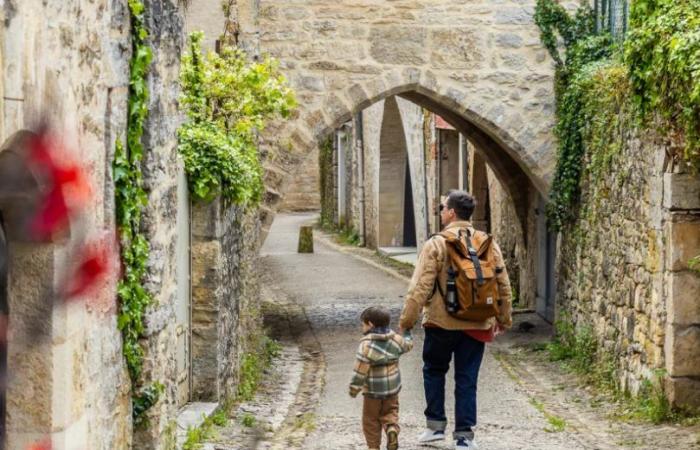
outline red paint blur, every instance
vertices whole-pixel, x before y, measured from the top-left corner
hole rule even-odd
[[[51,440],[47,438],[44,440],[30,444],[27,448],[27,450],[51,450],[52,446]]]
[[[90,190],[83,169],[70,158],[67,152],[59,145],[58,140],[47,132],[42,132],[30,140],[28,144],[28,163],[31,168],[45,184],[45,193],[39,203],[36,214],[31,222],[31,231],[38,240],[46,240],[56,233],[63,231],[68,227],[71,216],[84,207],[90,199]]]

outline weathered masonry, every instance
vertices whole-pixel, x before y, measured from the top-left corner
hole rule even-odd
[[[157,404],[148,411],[148,427],[132,424],[131,386],[122,351],[122,336],[117,327],[116,286],[111,282],[92,297],[57,305],[52,298],[70,261],[71,250],[81,239],[107,235],[115,230],[114,183],[111,169],[117,141],[125,141],[131,48],[130,14],[127,0],[104,2],[8,0],[0,6],[0,174],[16,166],[26,138],[36,132],[41,120],[48,121],[77,160],[83,162],[92,190],[91,201],[79,223],[73,222],[69,232],[48,242],[31,242],[21,230],[28,194],[42,189],[30,172],[9,181],[0,178],[0,320],[9,322],[9,343],[0,335],[0,425],[2,444],[6,450],[25,450],[30,444],[49,438],[54,449],[174,449],[178,410],[190,401],[219,402],[236,390],[239,355],[246,350],[243,337],[256,327],[255,317],[247,314],[249,301],[256,304],[255,261],[257,250],[257,216],[219,205],[190,205],[187,184],[176,150],[176,131],[181,121],[178,105],[180,61],[184,34],[184,5],[174,0],[145,1],[148,42],[154,56],[147,79],[150,93],[144,139],[145,155],[142,169],[148,201],[141,227],[150,245],[146,286],[155,301],[146,314],[144,337],[141,342],[145,350],[144,379],[162,383],[165,388]]]
[[[409,163],[421,152],[412,148],[416,123],[401,105],[404,99],[439,116],[471,143],[487,165],[487,184],[495,186],[490,199],[490,219],[496,233],[514,235],[513,223],[520,229],[524,256],[518,257],[521,297],[550,319],[555,313],[551,298],[558,293],[558,313],[569,311],[577,322],[593,324],[601,342],[615,355],[622,385],[635,391],[643,378],[652,378],[656,369],[667,370],[668,394],[675,403],[699,404],[700,359],[697,274],[689,269],[686,262],[698,252],[697,178],[669,172],[657,156],[665,151],[646,142],[640,147],[631,137],[629,158],[611,176],[620,190],[598,206],[611,217],[603,226],[589,230],[595,242],[586,252],[572,251],[571,236],[555,236],[547,232],[542,214],[554,167],[556,146],[551,132],[554,119],[551,60],[539,42],[539,31],[533,21],[534,1],[519,2],[371,1],[351,5],[329,1],[302,2],[237,2],[241,44],[256,54],[268,53],[278,58],[298,91],[301,105],[296,119],[273,129],[267,140],[271,152],[283,149],[282,156],[270,160],[267,167],[268,211],[263,212],[263,222],[270,224],[276,207],[318,206],[318,198],[303,197],[308,184],[317,184],[315,176],[306,178],[318,159],[318,149],[332,136],[334,183],[324,185],[325,191],[335,196],[336,220],[353,225],[368,245],[405,245],[413,233],[419,242],[428,229],[424,217],[430,217],[431,183],[420,184],[421,165]],[[404,207],[385,213],[410,221],[406,200],[413,201],[414,233],[400,225],[382,234],[381,225],[387,221],[377,209],[383,194],[393,190],[412,194],[397,197]],[[625,1],[596,2],[600,28],[622,33],[626,26]],[[395,186],[381,186],[383,173],[394,177]],[[289,187],[292,200],[281,202]],[[382,147],[382,136],[395,140]],[[358,129],[364,143],[357,146]],[[493,180],[502,186],[501,196]]]

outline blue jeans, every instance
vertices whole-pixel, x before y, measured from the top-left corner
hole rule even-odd
[[[425,394],[427,405],[425,412],[428,428],[434,430],[444,430],[447,423],[445,412],[445,377],[454,353],[455,401],[455,438],[462,437],[473,437],[471,427],[476,425],[476,399],[478,375],[484,351],[485,344],[474,339],[460,330],[446,330],[438,328],[426,328],[423,352],[423,370]]]

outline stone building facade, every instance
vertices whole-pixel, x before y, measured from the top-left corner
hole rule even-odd
[[[544,208],[555,159],[552,62],[539,42],[539,31],[532,17],[535,1],[491,2],[411,1],[390,3],[371,0],[357,4],[320,1],[306,2],[238,1],[248,14],[238,19],[254,32],[248,35],[257,51],[278,57],[298,93],[301,105],[296,119],[274,128],[269,147],[290,149],[283,157],[268,161],[268,209],[263,215],[263,224],[269,224],[288,187],[305,185],[294,175],[310,171],[301,167],[315,164],[315,158],[304,159],[339,128],[362,129],[363,148],[381,147],[381,123],[387,111],[398,109],[400,98],[437,114],[474,144],[485,161],[492,232],[500,234],[518,266],[520,293],[524,303],[551,320],[565,311],[572,311],[579,324],[594,322],[601,342],[623,350],[618,374],[633,391],[655,366],[667,368],[670,396],[675,402],[684,397],[697,404],[693,396],[674,394],[673,388],[687,394],[697,382],[698,357],[694,352],[698,323],[690,312],[697,310],[697,275],[679,262],[652,265],[653,270],[640,267],[632,274],[632,266],[613,257],[615,267],[624,267],[622,288],[613,285],[607,269],[606,243],[640,252],[646,236],[654,258],[671,255],[679,259],[697,253],[696,207],[686,201],[696,193],[693,187],[677,187],[672,191],[686,190],[683,208],[663,201],[670,191],[657,189],[663,179],[669,188],[681,175],[664,173],[666,169],[654,159],[663,149],[649,150],[649,157],[640,158],[634,153],[611,177],[622,177],[630,171],[639,174],[638,191],[651,193],[625,212],[640,211],[622,221],[619,206],[633,201],[619,197],[597,205],[613,216],[595,230],[599,233],[596,264],[587,256],[577,255],[571,236],[557,236],[547,231]],[[358,201],[336,206],[340,214],[358,219],[359,204],[364,204],[364,221],[357,221],[367,245],[381,246],[383,242],[404,242],[405,230],[399,227],[386,236],[371,227],[381,223],[381,210],[370,204],[382,188],[373,184],[373,178],[346,161],[344,187],[354,179],[365,192]],[[651,307],[590,308],[594,298],[602,298],[612,288],[615,298],[648,296]],[[371,152],[354,160],[367,170]],[[405,137],[408,162],[418,153],[410,149],[411,137]],[[432,214],[426,201],[426,212],[414,211],[414,220]],[[684,319],[668,315],[672,309],[684,312]],[[594,289],[584,288],[575,278],[584,285],[594,279]],[[405,136],[415,130],[403,122]],[[561,304],[556,309],[553,299],[557,294]],[[579,2],[564,2],[575,8]],[[657,186],[646,192],[642,186]],[[504,189],[500,193],[494,180]]]
[[[146,319],[144,378],[164,383],[164,395],[149,413],[150,427],[136,428],[131,421],[130,385],[116,319],[115,286],[105,286],[90,300],[56,306],[49,294],[57,289],[71,249],[84,236],[107,234],[115,229],[112,165],[116,141],[125,138],[131,40],[127,0],[80,1],[6,0],[1,3],[0,44],[0,165],[45,118],[87,169],[94,196],[79,229],[44,243],[22,240],[13,223],[19,200],[3,198],[0,254],[7,254],[0,272],[0,309],[9,321],[5,426],[6,449],[19,449],[48,436],[56,449],[173,448],[176,411],[189,400],[219,401],[235,390],[238,358],[246,349],[245,335],[255,327],[256,280],[255,255],[295,173],[312,174],[319,143],[334,135],[345,201],[336,205],[338,218],[359,228],[368,245],[405,244],[412,227],[383,231],[379,224],[412,217],[416,247],[428,236],[437,190],[430,181],[432,155],[440,155],[437,127],[427,126],[424,108],[443,118],[454,130],[446,130],[443,142],[454,142],[454,132],[465,137],[478,151],[468,152],[472,168],[480,167],[482,204],[490,204],[490,213],[481,216],[517,261],[524,304],[534,305],[549,318],[556,279],[562,311],[594,324],[607,348],[621,355],[621,376],[632,389],[653,368],[666,367],[670,398],[700,404],[698,275],[688,269],[687,260],[698,252],[698,179],[667,172],[656,156],[663,152],[643,140],[630,139],[628,158],[609,179],[611,197],[594,207],[601,220],[588,224],[596,251],[588,252],[574,236],[560,236],[559,243],[545,230],[542,209],[554,166],[552,67],[532,18],[534,1],[366,0],[362,2],[245,0],[230,2],[238,42],[253,58],[266,53],[278,58],[298,94],[300,106],[292,120],[271,126],[264,134],[266,204],[258,215],[219,203],[191,206],[176,149],[176,130],[182,119],[178,110],[179,66],[185,30],[203,26],[210,39],[221,31],[220,0],[147,0],[145,6],[154,59],[148,81],[151,95],[145,137],[144,177],[148,198],[143,227],[151,247],[146,288],[156,297]],[[404,193],[400,210],[384,211],[382,204],[396,188]],[[303,204],[319,198],[307,190]],[[553,276],[555,255],[560,269],[559,278]],[[316,182],[303,179],[304,190]]]
[[[153,59],[148,77],[150,96],[144,138],[144,186],[148,196],[142,227],[150,246],[146,287],[155,300],[146,313],[143,346],[145,350],[144,382],[158,381],[165,386],[159,401],[148,413],[148,427],[132,424],[131,385],[122,353],[122,337],[117,325],[116,280],[111,280],[92,296],[63,305],[52,301],[76,245],[86,238],[108,235],[115,232],[114,187],[111,168],[117,140],[125,141],[131,48],[130,14],[126,0],[91,2],[72,1],[8,0],[0,3],[0,56],[2,71],[0,78],[0,169],[20,151],[25,138],[35,132],[41,122],[48,122],[85,170],[92,191],[91,202],[78,220],[72,220],[70,232],[47,242],[32,242],[19,232],[23,192],[0,183],[0,289],[0,302],[9,322],[6,368],[8,382],[0,397],[6,400],[2,416],[4,449],[18,450],[48,438],[54,449],[174,449],[177,412],[191,400],[218,402],[235,393],[239,356],[247,350],[248,335],[255,333],[257,296],[255,261],[258,253],[258,215],[221,204],[191,205],[182,164],[178,159],[176,131],[182,120],[178,106],[180,61],[185,35],[185,2],[158,0],[144,1]],[[21,188],[41,190],[42,186],[27,186]]]
[[[618,378],[623,388],[636,391],[644,379],[655,380],[659,372],[669,398],[676,405],[700,406],[700,274],[689,267],[689,260],[700,253],[700,179],[694,174],[665,172],[665,153],[651,133],[645,132],[640,136],[630,135],[621,153],[612,164],[615,168],[599,179],[584,179],[581,218],[577,226],[560,236],[558,306],[561,312],[572,315],[577,323],[591,326],[600,338],[605,354],[614,362]]]

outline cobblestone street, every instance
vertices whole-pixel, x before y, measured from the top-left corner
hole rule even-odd
[[[365,449],[360,426],[361,399],[351,399],[346,392],[360,333],[358,319],[361,310],[370,305],[382,305],[390,309],[394,323],[399,315],[406,286],[405,282],[344,253],[340,253],[318,239],[314,254],[296,254],[298,227],[313,220],[311,215],[278,215],[263,250],[263,263],[277,288],[305,309],[312,333],[319,342],[325,359],[325,385],[315,412],[315,429],[300,447],[306,449]],[[535,407],[526,380],[521,380],[511,367],[507,371],[497,358],[498,353],[509,346],[509,340],[487,348],[479,381],[479,423],[476,434],[480,448],[504,450],[521,449],[542,449],[672,448],[658,446],[650,441],[625,443],[624,436],[609,434],[604,420],[599,423],[579,422],[573,416],[569,422],[575,424],[559,432],[551,432],[546,415]],[[421,364],[422,330],[415,331],[416,348],[400,361],[404,385],[400,396],[401,408],[401,448],[411,449],[422,448],[413,442],[424,426]],[[448,419],[452,415],[451,372],[448,376]],[[554,398],[539,398],[538,402],[562,401],[555,394]],[[580,414],[575,410],[568,409],[563,413],[565,417]],[[682,443],[690,448],[695,440],[691,437]],[[440,448],[452,448],[449,439]]]

